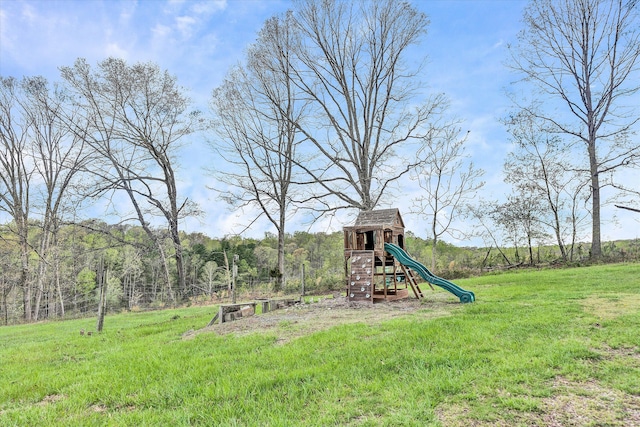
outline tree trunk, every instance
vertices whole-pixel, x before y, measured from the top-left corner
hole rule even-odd
[[[554,232],[561,254],[563,261],[567,262],[567,257],[566,248],[562,239],[561,226],[558,210],[558,205],[557,198],[555,204],[551,197],[551,191],[549,187],[548,181],[550,181],[546,177],[546,170],[545,172],[545,181],[547,197],[547,200],[553,213],[553,217],[554,221],[553,226]]]
[[[59,260],[56,256],[55,277],[55,283],[56,291],[58,296],[60,311],[60,317],[64,318],[65,314],[65,310],[62,290],[60,280],[60,269]]]
[[[187,298],[188,294],[187,290],[185,274],[184,269],[184,261],[181,243],[180,240],[177,228],[176,227],[175,232],[172,229],[173,240],[175,251],[176,271],[178,279],[178,288],[182,299]]]
[[[435,210],[434,208],[433,220],[431,226],[431,230],[433,238],[432,242],[432,246],[431,267],[432,271],[435,272],[436,266],[437,239],[437,218],[436,214],[437,210],[437,201]]]
[[[490,245],[481,265],[481,271],[486,265],[486,263],[489,257],[492,248]]]
[[[23,291],[23,302],[24,318],[25,322],[31,322],[32,318],[31,291],[31,287],[29,281],[29,247],[26,232],[23,225],[20,225],[19,229],[21,253],[21,270],[20,281]]]
[[[597,260],[602,257],[601,244],[601,225],[600,208],[601,204],[600,195],[600,189],[597,158],[596,157],[595,138],[588,144],[588,149],[590,165],[592,200],[592,239],[591,252],[590,256],[592,260]]]
[[[223,251],[225,265],[225,269],[227,278],[228,293],[228,297],[232,296],[231,295],[233,285],[232,280],[230,268],[227,254],[225,249],[225,251]]]
[[[3,288],[3,300],[2,304],[4,312],[4,322],[5,326],[8,325],[8,308],[7,297],[9,292],[7,289],[6,292]]]
[[[165,169],[165,174],[168,190],[168,194],[172,207],[170,211],[170,217],[167,218],[169,224],[171,239],[174,245],[176,266],[176,271],[178,282],[178,293],[181,299],[187,298],[187,292],[183,253],[182,248],[178,225],[179,215],[179,211],[177,207],[177,193],[175,189],[175,182],[172,169],[168,163],[161,166]]]
[[[278,237],[278,261],[277,259],[278,267],[278,274],[276,278],[276,283],[274,289],[275,292],[279,292],[283,289],[284,273],[285,249],[285,213],[281,211],[279,220]]]
[[[45,282],[48,269],[48,263],[46,258],[49,250],[49,232],[47,224],[48,219],[45,215],[44,223],[45,222],[42,232],[43,233],[41,238],[37,277],[35,290],[36,294],[35,298],[33,320],[38,321],[40,316],[41,302],[44,291],[44,282]]]
[[[437,244],[437,240],[435,236],[434,237],[432,241],[431,268],[433,272],[435,272],[436,266],[436,260]]]
[[[238,255],[234,254],[233,256],[232,267],[232,280],[231,291],[232,303],[236,305],[236,282],[238,271],[238,269],[237,262],[239,258]]]
[[[160,255],[161,259],[161,265],[165,283],[167,287],[166,291],[169,298],[172,303],[175,303],[175,298],[171,284],[171,280],[166,255],[162,243],[159,239],[155,239]]]
[[[106,297],[108,278],[108,270],[104,268],[101,261],[98,273],[98,279],[100,287],[99,296],[98,312],[98,316],[96,326],[96,331],[101,333],[103,329],[104,319],[106,308]]]

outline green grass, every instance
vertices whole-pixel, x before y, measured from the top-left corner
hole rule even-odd
[[[571,425],[625,425],[625,419],[640,410],[640,264],[628,264],[569,269],[506,273],[456,281],[461,287],[475,291],[477,302],[460,306],[451,298],[452,316],[431,318],[419,312],[374,325],[361,323],[340,325],[280,344],[272,332],[239,336],[204,333],[186,341],[181,334],[205,326],[216,311],[215,306],[107,316],[103,333],[89,337],[79,335],[79,329],[92,329],[96,319],[75,320],[0,328],[0,426],[62,425],[87,425],[319,426],[336,425],[371,426],[544,425],[560,418],[568,406],[591,421]]]

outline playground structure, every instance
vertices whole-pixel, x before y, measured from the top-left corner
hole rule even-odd
[[[457,296],[462,303],[476,301],[473,292],[467,291],[447,280],[434,275],[423,265],[411,257],[404,249],[404,224],[398,208],[360,212],[353,226],[344,227],[344,240],[345,272],[347,279],[347,297],[349,301],[358,301],[373,302],[381,300],[389,301],[408,297],[410,288],[417,299],[425,298],[420,286],[420,278],[427,282],[432,289],[434,284]]]

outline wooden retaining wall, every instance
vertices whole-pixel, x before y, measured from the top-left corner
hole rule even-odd
[[[238,319],[255,315],[256,311],[256,306],[260,305],[263,314],[272,311],[292,306],[301,302],[301,298],[297,299],[261,299],[254,301],[232,304],[220,304],[218,313],[217,313],[207,326],[212,326],[218,319],[220,323],[223,323],[238,320]]]

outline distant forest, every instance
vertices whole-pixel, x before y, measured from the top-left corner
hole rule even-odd
[[[141,227],[111,225],[96,221],[86,221],[79,224],[61,226],[58,235],[60,244],[43,266],[34,247],[29,274],[33,284],[33,320],[67,317],[94,316],[97,311],[100,280],[107,283],[107,308],[112,311],[152,309],[178,305],[221,301],[229,298],[231,278],[235,254],[237,267],[236,287],[239,298],[301,293],[303,276],[305,293],[316,294],[344,290],[343,232],[317,233],[297,232],[286,235],[285,253],[284,286],[279,293],[274,290],[278,274],[277,261],[278,236],[268,233],[261,239],[234,237],[215,239],[200,233],[182,233],[186,279],[186,286],[178,289],[175,276],[168,284],[163,278],[162,267],[155,245]],[[439,240],[436,274],[452,279],[513,267],[552,265],[561,259],[558,247],[550,246],[497,248],[480,248],[458,247]],[[0,324],[14,324],[24,320],[22,290],[17,284],[21,273],[19,248],[9,231],[11,224],[0,225]],[[640,261],[640,239],[604,243],[605,261]],[[405,244],[413,257],[426,263],[431,259],[432,241],[418,237],[408,230]],[[573,265],[589,262],[589,244],[576,244]],[[37,224],[33,224],[31,235],[34,243],[39,239]],[[168,254],[172,251],[172,241],[167,239],[164,246]]]

